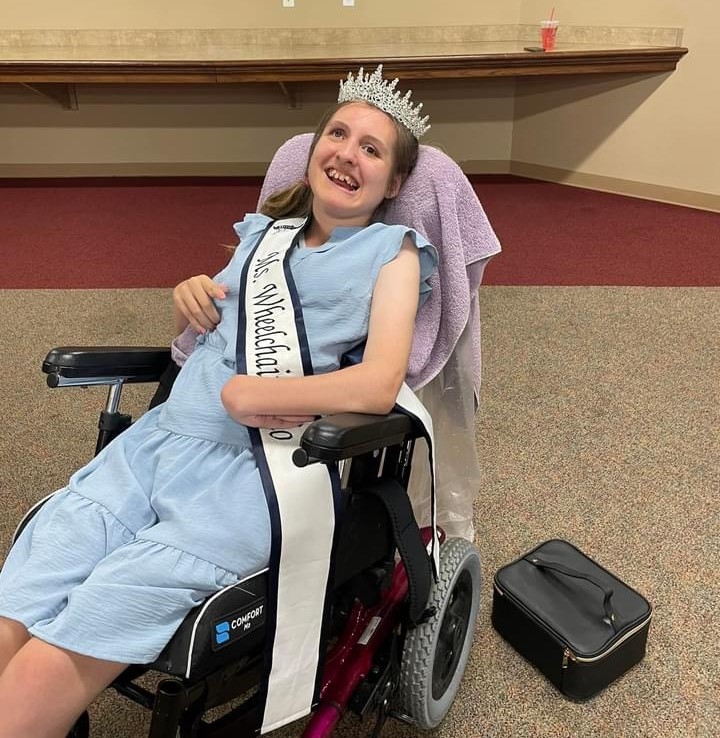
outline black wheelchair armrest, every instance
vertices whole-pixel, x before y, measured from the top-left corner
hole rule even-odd
[[[352,413],[345,413],[323,417],[310,425],[303,434],[299,448],[292,454],[295,465],[302,466],[315,462],[328,462],[342,460],[400,443],[406,440],[419,437],[422,433],[409,416],[399,412],[392,412],[387,415],[376,415]]]
[[[134,383],[158,381],[171,360],[169,347],[88,347],[65,346],[52,349],[43,361],[42,370],[47,376],[48,387],[100,385],[122,382]]]
[[[49,387],[101,385],[121,383],[158,382],[172,360],[168,347],[90,347],[64,346],[52,349],[47,355],[42,366]],[[386,415],[346,413],[323,417],[311,424],[304,432],[300,446],[293,454],[293,459],[299,467],[315,462],[330,462],[346,459],[419,437],[421,433],[409,416],[399,412],[392,412]]]

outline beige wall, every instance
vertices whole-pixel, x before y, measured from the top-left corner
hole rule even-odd
[[[720,26],[720,4],[715,0],[605,0],[601,3],[575,0],[556,0],[556,16],[565,24],[683,26],[683,43],[690,51],[672,74],[609,78],[553,80],[523,80],[518,82],[513,135],[512,157],[516,170],[542,174],[542,167],[589,175],[589,179],[575,178],[578,182],[592,182],[594,177],[608,189],[624,186],[622,181],[645,183],[656,189],[658,199],[673,199],[672,192],[663,197],[663,188],[675,188],[720,196],[720,84],[718,80],[717,30]],[[524,0],[521,7],[521,22],[531,22],[546,14],[548,3],[543,0]],[[552,177],[563,178],[563,172],[548,172]],[[535,165],[525,170],[516,163]]]
[[[83,86],[78,91],[79,111],[64,110],[42,97],[19,87],[0,87],[0,176],[77,176],[99,174],[263,174],[276,148],[295,133],[313,130],[329,103],[337,97],[337,83],[294,85],[300,107],[289,110],[279,86],[270,84],[216,86]],[[440,146],[458,161],[471,160],[487,171],[505,171],[510,157],[515,84],[513,80],[490,80],[468,97],[466,87],[452,80],[440,85],[422,82],[413,83],[415,94],[433,118],[433,126],[426,141]]]
[[[573,25],[660,26],[676,27],[685,25],[693,6],[699,4],[713,5],[715,0],[700,0],[700,4],[693,0],[601,0],[543,0],[521,0],[520,13],[520,22],[528,23],[535,22],[547,17],[551,7],[555,7],[555,16],[562,24]]]
[[[262,174],[277,146],[295,133],[312,129],[337,93],[337,84],[291,85],[300,107],[289,110],[278,85],[225,86],[217,89],[194,87],[121,87],[78,85],[79,111],[63,110],[26,89],[0,84],[0,176],[43,174],[67,175],[127,173],[217,173]],[[433,0],[419,0],[414,4],[376,0],[357,0],[354,8],[343,8],[341,0],[297,0],[295,9],[283,9],[281,0],[217,0],[203,4],[188,0],[131,0],[122,4],[85,0],[59,4],[53,0],[1,0],[0,29],[189,28],[342,27],[514,24],[518,21],[521,0],[448,0],[440,6]],[[412,86],[434,120],[428,142],[438,145],[459,161],[470,161],[483,170],[506,171],[511,152],[515,80],[488,80],[471,91],[457,82],[415,82]]]
[[[123,0],[119,2],[104,0],[75,0],[68,2],[53,0],[2,0],[0,7],[0,28],[16,29],[171,28],[230,28],[303,27],[388,26],[461,25],[517,22],[521,0],[443,0],[440,4],[435,0],[356,0],[355,7],[343,7],[342,0],[295,0],[295,8],[282,8],[282,0],[213,0],[203,3],[196,0]]]
[[[626,77],[597,76],[514,80],[478,80],[470,84],[421,81],[412,85],[434,119],[429,141],[441,146],[471,171],[514,171],[632,193],[638,183],[660,199],[683,200],[683,191],[718,199],[720,194],[720,97],[717,93],[717,43],[713,33],[720,25],[720,4],[713,0],[554,0],[556,15],[564,25],[684,27],[683,43],[691,49],[672,74]],[[78,86],[80,110],[66,111],[20,86],[0,85],[0,174],[167,173],[260,173],[277,145],[289,135],[312,127],[335,92],[334,84],[296,85],[299,109],[288,109],[278,88],[272,85],[234,86],[219,88]],[[297,0],[295,9],[282,9],[280,0],[216,0],[206,5],[184,0],[133,0],[122,4],[84,0],[61,4],[50,0],[3,0],[0,29],[67,28],[167,28],[371,26],[534,23],[546,15],[551,4],[543,0],[457,0],[393,3],[386,0],[358,0],[355,8],[342,8],[342,0]]]

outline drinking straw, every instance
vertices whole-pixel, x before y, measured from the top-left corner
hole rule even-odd
[[[552,22],[554,16],[555,8],[556,7],[553,7],[549,18]]]

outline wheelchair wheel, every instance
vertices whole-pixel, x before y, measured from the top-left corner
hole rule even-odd
[[[86,710],[78,719],[67,737],[68,738],[89,738],[90,725],[88,712]]]
[[[441,547],[438,579],[431,591],[428,607],[435,607],[435,614],[427,621],[408,631],[404,643],[396,708],[421,729],[428,730],[435,728],[443,719],[453,703],[469,657],[480,601],[481,569],[478,551],[468,540],[452,537]]]

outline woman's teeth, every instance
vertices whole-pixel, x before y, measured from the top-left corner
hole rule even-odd
[[[341,173],[334,169],[329,169],[327,172],[327,176],[331,179],[341,184],[346,185],[350,189],[354,191],[358,189],[359,185],[350,177]]]

